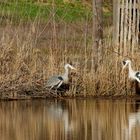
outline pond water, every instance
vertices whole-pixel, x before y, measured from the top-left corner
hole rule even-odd
[[[85,99],[87,100],[81,99],[69,99],[65,100],[37,100],[15,101],[0,101],[0,140],[140,140],[140,101],[120,100],[105,100]]]

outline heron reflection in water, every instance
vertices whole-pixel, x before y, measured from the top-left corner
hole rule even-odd
[[[69,121],[69,113],[67,109],[63,108],[63,106],[59,103],[54,103],[50,105],[48,112],[49,116],[55,121],[59,121],[63,123],[65,132],[66,133],[72,130],[73,128],[73,123]]]
[[[140,112],[136,112],[134,113],[130,113],[128,117],[128,125],[125,129],[125,133],[126,135],[125,140],[130,140],[132,137],[132,133],[135,127],[136,129],[136,126],[140,126]]]

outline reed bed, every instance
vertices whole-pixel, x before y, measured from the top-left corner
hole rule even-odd
[[[15,31],[14,27],[8,26],[3,28],[3,31],[1,35],[0,46],[0,66],[1,64],[0,71],[0,87],[1,97],[7,95],[12,97],[16,97],[22,95],[28,95],[29,94],[38,96],[40,95],[47,96],[45,87],[45,83],[48,77],[54,74],[62,73],[64,69],[64,64],[71,63],[77,68],[76,72],[73,71],[71,75],[71,83],[70,90],[63,95],[68,96],[91,96],[114,95],[112,96],[121,95],[131,95],[129,84],[127,77],[127,73],[121,73],[122,66],[121,62],[125,57],[121,56],[114,52],[116,48],[112,46],[112,42],[107,39],[103,45],[99,46],[102,51],[99,57],[98,68],[95,72],[94,62],[94,58],[97,54],[94,54],[94,49],[91,42],[87,43],[89,45],[83,45],[86,38],[82,35],[78,33],[74,36],[72,34],[66,33],[70,39],[63,39],[67,36],[63,36],[63,34],[57,36],[57,38],[53,38],[53,34],[49,31],[40,37],[38,35],[37,30],[41,30],[36,25],[35,28],[33,23],[29,26],[19,26]],[[47,36],[45,35],[49,34],[50,39],[46,39],[42,41],[43,36]],[[79,35],[80,41],[77,41],[76,36]],[[73,32],[72,27],[68,32]],[[57,46],[53,45],[57,42]],[[62,27],[61,31],[65,30]],[[51,25],[48,26],[51,28]],[[66,31],[67,33],[67,27]]]
[[[67,22],[63,20],[60,20],[56,22],[55,17],[52,16],[47,22],[42,22],[38,17],[31,21],[27,21],[26,23],[22,21],[18,21],[16,25],[11,23],[13,19],[1,27],[0,40],[0,94],[1,98],[5,98],[46,97],[57,97],[47,91],[49,90],[44,88],[47,79],[54,74],[59,74],[63,72],[64,68],[64,64],[70,63],[77,68],[76,72],[73,71],[70,75],[70,88],[67,92],[63,92],[62,95],[67,97],[80,96],[84,97],[89,96],[113,96],[132,95],[133,91],[130,87],[130,84],[127,77],[127,73],[121,73],[122,67],[121,61],[126,58],[131,58],[135,64],[139,64],[139,60],[140,54],[136,51],[140,48],[136,45],[132,52],[131,48],[127,47],[117,46],[113,46],[112,37],[111,38],[112,27],[105,27],[103,44],[99,45],[98,63],[97,70],[95,70],[95,57],[98,55],[94,53],[94,48],[92,38],[92,22],[91,18],[87,16],[84,20],[77,22]],[[140,66],[139,65],[133,67],[137,69]]]

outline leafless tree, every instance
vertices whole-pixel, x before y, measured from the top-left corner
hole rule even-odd
[[[93,11],[93,50],[95,53],[95,71],[97,70],[98,64],[98,59],[100,54],[98,53],[102,51],[99,50],[99,47],[102,42],[103,36],[103,12],[102,10],[103,0],[93,0],[93,5],[92,3]]]

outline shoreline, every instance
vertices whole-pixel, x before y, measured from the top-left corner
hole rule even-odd
[[[86,99],[105,100],[125,100],[123,99],[130,100],[140,100],[140,95],[135,94],[131,95],[85,95],[87,96],[83,95],[62,95],[62,96],[51,93],[44,93],[46,92],[37,95],[36,93],[36,95],[32,93],[33,94],[28,94],[28,95],[24,93],[25,94],[17,93],[13,93],[9,92],[9,96],[8,93],[5,95],[1,95],[6,93],[0,93],[0,101],[7,101],[22,100],[34,100],[38,99],[36,100],[43,99],[55,99],[62,100],[75,99],[88,100]]]

